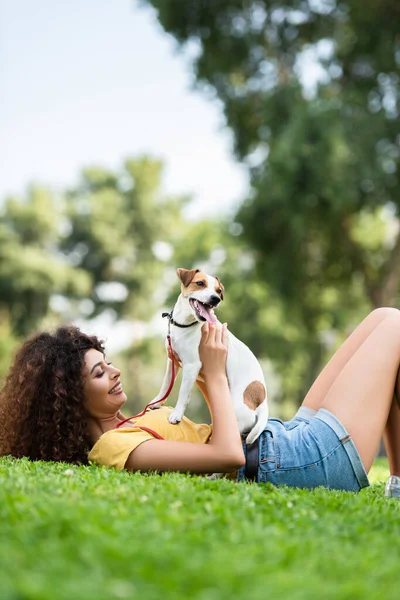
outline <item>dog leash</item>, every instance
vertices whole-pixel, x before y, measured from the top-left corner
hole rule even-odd
[[[134,423],[132,423],[132,428],[137,429],[139,429],[149,433],[155,437],[156,438],[161,440],[165,439],[159,434],[153,430],[147,427],[138,425]],[[133,417],[130,417],[130,418],[123,421],[116,426],[116,428],[118,428],[124,423],[128,420],[129,420]]]
[[[175,363],[172,358],[172,367],[171,380],[167,391],[161,399],[155,400],[147,404],[143,410],[139,413],[135,415],[125,419],[117,424],[116,428],[118,428],[125,423],[133,419],[139,418],[145,414],[148,408],[155,404],[165,401],[169,395],[172,389],[175,379]],[[163,439],[161,436],[152,430],[141,426],[138,426],[133,423],[134,426],[149,432],[159,439]],[[172,356],[172,346],[170,334],[168,329],[167,341],[169,349]]]
[[[116,428],[122,427],[120,426],[132,419],[138,418],[144,415],[149,407],[150,407],[154,404],[164,402],[171,392],[175,379],[175,363],[172,358],[172,368],[171,381],[167,391],[163,397],[159,400],[155,400],[147,404],[143,410],[139,413],[135,415],[125,419],[119,423]],[[173,309],[170,313],[166,312],[162,313],[163,318],[168,317],[168,329],[167,340],[169,349],[172,355],[173,354],[170,332],[171,324],[181,328],[185,328],[190,327],[194,325],[199,322],[196,320],[189,324],[181,324],[177,322],[173,319]],[[159,434],[143,427],[135,426],[148,431],[160,439],[163,439]]]

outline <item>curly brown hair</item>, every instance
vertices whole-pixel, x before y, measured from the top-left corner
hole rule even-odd
[[[84,355],[90,349],[96,349],[104,354],[103,342],[96,337],[87,335],[74,326],[60,326],[54,333],[44,332],[34,334],[21,346],[10,369],[0,396],[0,456],[11,455],[16,458],[27,457],[32,460],[60,461],[85,464],[90,446],[90,442],[87,430],[87,414],[84,404]]]

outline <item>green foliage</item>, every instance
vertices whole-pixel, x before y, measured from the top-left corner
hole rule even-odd
[[[36,186],[32,186],[28,191],[28,196],[25,202],[16,197],[8,197],[5,202],[4,223],[10,231],[12,231],[22,245],[49,245],[56,240],[58,216],[55,205],[54,199],[50,191],[44,188]]]
[[[83,170],[81,180],[77,187],[60,197],[43,188],[31,187],[25,198],[13,197],[6,199],[2,207],[0,230],[0,306],[8,310],[15,334],[21,336],[36,328],[49,313],[50,299],[56,295],[65,297],[71,306],[66,318],[78,318],[81,309],[80,300],[91,300],[85,304],[84,316],[96,316],[106,309],[112,309],[116,316],[134,318],[148,316],[149,300],[163,271],[163,262],[156,258],[154,248],[155,243],[169,238],[169,228],[174,219],[178,225],[185,199],[164,199],[160,191],[162,164],[147,157],[127,160],[121,173],[116,174],[94,167]]]
[[[4,375],[12,358],[12,351],[17,342],[35,329],[54,326],[61,321],[76,321],[80,318],[88,319],[100,315],[107,310],[115,319],[124,318],[129,321],[142,319],[149,322],[158,303],[154,294],[162,277],[175,228],[185,231],[181,210],[188,198],[164,198],[161,189],[162,163],[146,156],[127,159],[120,172],[112,173],[103,168],[91,167],[83,170],[77,187],[58,195],[43,187],[31,186],[24,197],[7,197],[0,208],[0,305],[2,341],[0,345],[0,380]],[[131,384],[132,402],[141,406],[143,398],[150,399],[143,390],[138,394],[139,386]],[[134,377],[146,367],[145,355],[134,368],[128,363],[127,378],[133,370]],[[163,363],[157,363],[162,377]],[[161,253],[156,246],[161,245]]]
[[[149,600],[190,598],[194,600],[257,599],[264,595],[305,600],[324,598],[330,600],[398,598],[399,512],[397,499],[384,499],[382,481],[358,494],[330,491],[321,488],[311,491],[283,488],[277,489],[267,484],[239,484],[226,480],[210,481],[205,478],[174,474],[145,476],[104,468],[10,460],[0,460],[0,513],[2,525],[0,532],[0,596],[6,600],[21,598],[32,600],[109,599],[141,597]],[[387,476],[387,467],[378,466],[378,477]]]
[[[195,40],[198,52],[193,64],[197,80],[212,86],[224,106],[227,122],[234,132],[237,156],[252,166],[252,195],[239,211],[237,218],[244,228],[244,237],[257,252],[258,273],[293,307],[304,308],[303,314],[311,333],[315,333],[315,321],[319,319],[318,295],[314,291],[322,286],[343,287],[352,295],[354,278],[362,279],[364,293],[375,306],[398,301],[400,278],[398,266],[400,239],[395,233],[387,240],[387,228],[382,233],[379,247],[374,255],[365,251],[364,240],[354,239],[360,211],[374,215],[378,209],[390,205],[397,218],[399,207],[399,183],[398,178],[400,121],[397,117],[400,91],[398,42],[397,35],[398,3],[394,0],[368,1],[368,9],[358,0],[315,2],[297,0],[277,2],[243,0],[188,2],[177,10],[174,0],[148,0],[157,10],[160,23],[182,44]],[[302,89],[308,73],[303,61],[312,55],[321,78],[314,91]],[[307,305],[314,298],[314,306]]]
[[[84,169],[79,185],[68,194],[67,211],[70,227],[63,239],[61,248],[75,265],[91,273],[93,284],[91,299],[94,303],[92,317],[107,308],[112,308],[118,317],[127,316],[131,318],[148,318],[150,304],[149,300],[163,271],[163,263],[155,258],[154,247],[155,243],[169,239],[172,214],[176,218],[177,226],[180,220],[180,210],[186,200],[163,198],[160,191],[162,167],[161,162],[145,157],[137,159],[127,159],[121,173],[114,175],[98,168]]]
[[[331,334],[351,328],[371,307],[400,304],[400,238],[399,234],[400,186],[398,171],[400,156],[400,61],[398,33],[399,7],[397,0],[358,1],[312,0],[206,0],[181,3],[178,11],[175,0],[146,0],[156,9],[159,22],[183,47],[191,41],[194,73],[199,86],[221,101],[227,124],[233,130],[236,156],[249,167],[251,174],[251,192],[238,211],[236,221],[242,228],[242,238],[252,251],[255,265],[250,277],[254,292],[255,280],[264,283],[265,304],[244,321],[250,329],[264,321],[269,310],[283,314],[276,322],[273,352],[285,385],[292,369],[296,383],[292,389],[296,398],[301,398],[335,344],[322,342]],[[287,352],[280,346],[288,341],[286,329],[296,332]],[[255,348],[257,343],[255,334],[251,336]]]
[[[89,273],[72,267],[58,251],[59,227],[62,214],[59,209],[58,200],[49,191],[42,188],[32,187],[28,190],[26,198],[9,197],[4,203],[0,228],[0,307],[9,313],[14,334],[18,336],[24,335],[36,327],[48,310],[50,298],[54,294],[63,294],[73,297],[83,297],[89,293],[91,277]]]
[[[5,377],[8,367],[17,345],[17,339],[13,336],[9,316],[4,310],[0,312],[0,388],[2,387],[2,383]]]

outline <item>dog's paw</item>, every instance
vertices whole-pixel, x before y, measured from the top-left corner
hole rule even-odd
[[[162,402],[156,402],[158,403],[150,404],[149,407],[151,410],[156,409],[162,408],[163,404]]]
[[[182,417],[183,415],[174,410],[168,418],[168,420],[171,424],[175,424],[179,423],[182,419]]]

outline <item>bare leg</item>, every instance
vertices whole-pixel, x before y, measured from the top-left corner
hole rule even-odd
[[[400,316],[400,311],[393,308],[380,308],[371,312],[351,334],[336,352],[330,360],[312,385],[303,402],[302,405],[317,410],[321,407],[321,404],[333,383],[343,368],[358,349],[379,324],[386,318]]]
[[[396,309],[388,308],[382,308],[374,311],[363,321],[338,350],[312,386],[305,399],[303,404],[317,410],[321,407],[323,401],[332,384],[344,366],[370,334],[385,318],[394,317],[400,312]],[[400,399],[400,373],[398,371],[396,385],[396,393],[391,406],[383,436],[389,461],[390,469],[391,474],[400,475],[400,410],[397,405],[396,397]]]
[[[344,367],[366,340],[382,321],[390,317],[397,318],[400,313],[397,309],[389,308],[380,308],[375,310],[360,324],[339,349],[332,358],[316,380],[304,400],[303,405],[318,410],[323,404],[324,400],[332,385]],[[391,404],[383,435],[391,473],[393,475],[400,475],[400,411],[398,407],[396,398],[400,398],[400,374],[398,370],[396,378],[396,388],[395,395]]]
[[[336,378],[320,405],[335,414],[349,432],[357,448],[365,468],[369,471],[377,450],[382,435],[388,420],[394,392],[400,360],[400,318],[390,317],[382,321],[367,338],[350,359]]]

